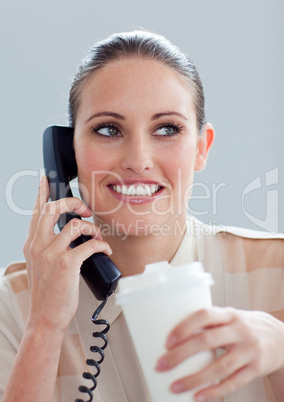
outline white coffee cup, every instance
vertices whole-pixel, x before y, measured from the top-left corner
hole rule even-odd
[[[188,391],[184,393],[176,394],[172,393],[169,388],[174,381],[196,372],[209,364],[214,358],[212,351],[205,351],[194,355],[188,358],[176,367],[166,372],[156,372],[155,367],[158,359],[166,352],[165,343],[167,336],[173,328],[192,313],[203,308],[212,306],[210,286],[214,283],[211,274],[205,273],[201,262],[196,262],[176,267],[171,266],[166,260],[162,262],[146,265],[144,273],[119,279],[118,291],[115,296],[116,304],[121,305],[130,334],[153,402],[189,402],[194,401],[193,396],[196,390]]]

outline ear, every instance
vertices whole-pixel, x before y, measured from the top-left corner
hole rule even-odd
[[[214,141],[215,134],[214,129],[214,128],[211,123],[206,123],[201,133],[198,138],[195,163],[194,170],[197,171],[203,170],[205,168],[209,151]]]

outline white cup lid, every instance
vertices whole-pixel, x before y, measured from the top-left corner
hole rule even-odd
[[[195,262],[174,267],[170,265],[167,261],[163,261],[146,265],[145,271],[141,274],[125,277],[120,279],[118,285],[118,293],[115,295],[116,303],[120,305],[128,303],[134,300],[148,298],[170,293],[182,291],[204,286],[211,286],[214,282],[211,274],[205,273],[201,262]]]

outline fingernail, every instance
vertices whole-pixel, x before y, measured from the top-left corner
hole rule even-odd
[[[179,393],[184,391],[185,390],[184,387],[183,383],[179,382],[174,383],[171,387],[171,390],[175,393]]]
[[[172,336],[169,336],[166,343],[166,347],[169,348],[174,346],[177,342],[177,340],[175,336],[171,335]]]
[[[203,402],[207,400],[206,399],[204,395],[199,395],[195,397],[195,401],[199,402]]]
[[[43,181],[45,176],[44,175],[43,173],[40,178],[40,185],[41,185]]]
[[[156,365],[156,370],[160,371],[160,370],[162,371],[166,369],[167,367],[167,362],[165,358],[163,357],[159,359]]]

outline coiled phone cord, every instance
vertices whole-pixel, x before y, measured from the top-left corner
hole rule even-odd
[[[83,393],[87,393],[90,398],[87,402],[91,402],[93,399],[93,392],[97,385],[97,378],[100,373],[100,365],[104,359],[104,354],[103,350],[107,347],[108,342],[106,334],[109,330],[110,326],[109,322],[103,319],[96,319],[105,305],[107,301],[109,296],[107,296],[104,300],[98,307],[94,313],[92,317],[92,322],[96,325],[105,325],[104,329],[98,332],[93,332],[92,336],[95,338],[99,338],[103,340],[103,345],[99,347],[100,346],[91,346],[90,349],[91,351],[100,355],[100,360],[89,359],[85,360],[87,365],[95,367],[97,371],[93,374],[86,372],[82,373],[83,378],[88,379],[93,381],[93,385],[91,387],[83,386],[79,386],[79,391]],[[76,399],[75,402],[85,402],[84,400],[80,399]]]

